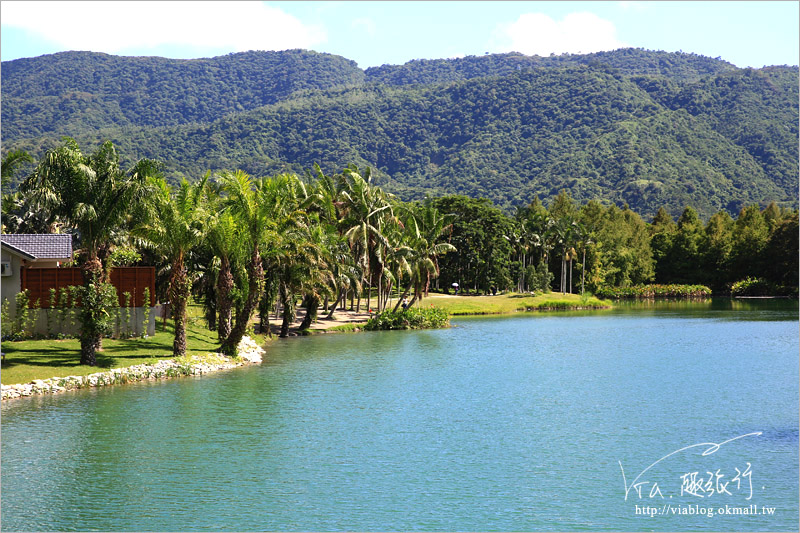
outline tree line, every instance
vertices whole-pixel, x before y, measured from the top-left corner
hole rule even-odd
[[[111,327],[108,309],[118,304],[108,276],[114,257],[141,257],[141,262],[158,267],[158,300],[170,302],[175,328],[174,355],[186,353],[186,307],[191,296],[203,304],[208,326],[217,331],[222,352],[232,354],[257,313],[262,331],[269,331],[270,310],[281,312],[280,335],[287,336],[299,302],[307,311],[300,329],[308,329],[320,310],[330,316],[348,306],[380,313],[410,297],[409,308],[433,290],[457,289],[476,293],[545,291],[580,292],[644,283],[706,283],[719,292],[744,277],[762,277],[784,291],[797,291],[797,212],[771,204],[762,210],[756,204],[743,208],[736,220],[722,210],[704,224],[689,206],[676,223],[663,208],[649,224],[629,208],[590,201],[580,205],[564,190],[547,207],[537,199],[508,216],[488,200],[455,195],[404,203],[374,183],[371,168],[350,165],[333,174],[325,174],[318,164],[301,176],[287,172],[256,179],[242,170],[210,172],[193,182],[168,183],[160,162],[145,158],[124,169],[114,144],[108,141],[88,155],[70,138],[41,157],[16,193],[3,195],[3,231],[14,233],[69,232],[75,235],[84,281],[81,294],[81,364],[96,364],[95,354]],[[19,151],[6,154],[2,167],[4,186],[19,165],[30,161],[30,155]]]
[[[716,213],[704,224],[693,207],[686,207],[676,222],[663,207],[649,223],[626,205],[622,207],[594,200],[579,205],[567,192],[563,191],[545,207],[538,198],[509,216],[485,199],[474,199],[462,196],[447,196],[433,200],[431,204],[441,211],[455,215],[449,240],[458,249],[441,259],[440,287],[444,289],[456,283],[464,290],[485,293],[509,289],[520,292],[553,290],[572,293],[599,292],[604,288],[654,283],[665,284],[704,284],[718,294],[729,294],[733,283],[750,277],[764,280],[772,294],[796,294],[798,283],[798,211],[779,207],[773,202],[762,209],[755,204],[744,207],[735,220],[725,210]]]
[[[186,353],[186,307],[192,292],[204,304],[209,325],[217,330],[222,352],[233,354],[258,310],[262,328],[269,328],[269,311],[277,301],[282,311],[281,336],[286,336],[300,298],[307,311],[301,329],[308,329],[321,306],[331,316],[350,299],[350,305],[379,313],[388,307],[390,294],[401,292],[394,310],[407,295],[412,307],[439,272],[438,257],[455,248],[444,240],[450,219],[429,205],[401,203],[372,183],[371,171],[351,165],[334,175],[325,175],[319,167],[301,178],[293,173],[255,179],[241,170],[208,174],[192,183],[184,179],[177,185],[169,185],[158,162],[144,158],[128,169],[121,168],[114,144],[107,141],[94,153],[84,154],[74,140],[68,138],[61,146],[46,153],[16,193],[3,195],[4,231],[17,232],[70,231],[76,236],[84,283],[81,294],[81,364],[94,365],[104,336],[110,332],[110,308],[116,305],[116,294],[108,279],[113,254],[121,248],[137,248],[144,262],[156,265],[162,282],[156,286],[160,301],[169,300],[175,325],[174,355]],[[3,160],[4,181],[27,155],[16,151]]]

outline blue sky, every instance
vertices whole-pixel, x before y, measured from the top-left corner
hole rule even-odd
[[[628,46],[657,50],[690,52],[725,59],[740,67],[780,64],[798,65],[800,3],[794,1],[634,2],[373,2],[222,2],[162,1],[140,2],[51,2],[4,0],[0,4],[0,55],[3,61],[69,50],[87,50],[123,55],[156,55],[175,58],[209,57],[238,51],[302,48],[341,55],[356,61],[360,67],[403,63],[410,60],[453,57],[512,51],[542,55],[599,51]]]

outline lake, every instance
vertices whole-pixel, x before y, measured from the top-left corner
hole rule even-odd
[[[453,320],[451,329],[326,335],[272,341],[264,364],[201,377],[104,388],[2,402],[2,530],[134,530],[138,531],[225,530],[559,530],[753,531],[794,530],[798,527],[798,302],[717,300],[699,303],[623,304],[613,310],[537,313]]]

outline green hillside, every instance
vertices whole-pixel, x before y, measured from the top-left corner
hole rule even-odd
[[[338,56],[302,50],[292,50],[281,52],[245,52],[207,59],[178,60],[155,57],[123,57],[91,52],[66,52],[2,63],[2,130],[4,139],[33,138],[48,134],[73,135],[110,126],[165,126],[196,122],[210,122],[231,114],[279,102],[302,90],[361,84],[366,76],[353,61]]]
[[[585,65],[630,76],[635,75],[661,76],[675,80],[694,80],[728,71],[737,70],[735,66],[725,61],[687,53],[670,53],[631,48],[581,55],[566,54],[548,57],[523,55],[518,53],[494,54],[453,59],[414,60],[401,65],[385,65],[366,69],[367,81],[393,85],[430,84],[493,76],[504,76],[523,69]]]
[[[287,170],[301,173],[317,162],[326,171],[352,163],[375,168],[379,183],[405,200],[452,193],[488,198],[505,209],[554,196],[565,188],[578,200],[603,199],[651,216],[663,205],[676,217],[689,204],[706,217],[723,208],[735,215],[744,204],[771,202],[796,208],[798,181],[798,67],[739,69],[723,61],[695,55],[627,49],[595,54],[544,57],[503,54],[448,60],[415,61],[360,71],[353,62],[340,57],[303,51],[234,54],[212,59],[180,61],[157,58],[120,58],[102,54],[68,53],[3,63],[3,152],[21,146],[37,156],[66,134],[88,147],[110,138],[126,156],[162,159],[170,176],[200,177],[207,170],[241,168],[257,176]]]

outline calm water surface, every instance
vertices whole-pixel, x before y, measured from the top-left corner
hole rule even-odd
[[[2,402],[2,530],[700,530],[717,531],[798,530],[798,302],[725,302],[622,306],[612,311],[538,314],[456,320],[450,330],[329,335],[272,342],[265,364],[208,376]],[[678,451],[639,475],[660,458],[697,443],[718,443],[742,436],[715,449],[709,444]]]

